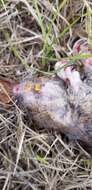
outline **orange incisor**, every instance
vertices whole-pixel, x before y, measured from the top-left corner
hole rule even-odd
[[[30,92],[32,89],[32,84],[29,82],[27,82],[24,87],[24,91],[26,92]]]
[[[40,83],[36,83],[33,88],[33,85],[29,82],[27,82],[24,87],[24,90],[26,93],[31,91],[34,90],[36,90],[34,91],[39,93],[41,90],[41,84]]]
[[[34,87],[34,89],[36,92],[40,92],[41,90],[41,84],[40,83],[36,83]]]

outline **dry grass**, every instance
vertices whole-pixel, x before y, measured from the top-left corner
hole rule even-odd
[[[79,37],[88,37],[90,45],[92,38],[92,21],[91,17],[92,13],[92,2],[87,0],[47,0],[7,0],[1,0],[0,3],[0,74],[13,79],[17,78],[21,79],[33,73],[33,66],[36,71],[45,74],[52,73],[55,62],[68,55],[71,50],[73,41]],[[1,105],[0,110],[0,189],[5,190],[44,190],[81,190],[92,189],[92,162],[89,154],[79,145],[75,145],[72,141],[70,143],[66,137],[51,131],[44,129],[40,130],[31,122],[30,115],[22,106],[18,109],[15,105],[7,107]]]

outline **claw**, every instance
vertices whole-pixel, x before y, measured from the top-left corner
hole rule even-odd
[[[62,60],[64,61],[60,61],[55,64],[55,71],[58,77],[59,77],[63,80],[66,81],[67,77],[66,72],[67,67],[66,69],[64,68],[68,63],[68,61],[66,60]]]
[[[80,78],[80,75],[78,71],[74,70],[71,72],[71,74],[69,78],[71,86],[73,89],[75,93],[79,93],[78,92],[80,88],[80,86],[82,82]]]
[[[63,61],[59,62],[57,62],[55,66],[55,70],[57,74],[57,76],[58,76],[63,80],[66,82],[67,78],[69,81],[71,86],[76,93],[78,93],[78,91],[80,87],[80,85],[82,81],[81,81],[79,72],[74,69],[73,70],[71,66],[70,66],[66,68],[63,67],[63,70],[62,67],[63,66],[66,64],[68,64],[68,61],[64,60],[66,61],[61,62]]]
[[[85,53],[90,51],[90,48],[89,50],[87,39],[83,38],[84,39],[80,39],[76,41],[73,47],[73,53],[74,55],[80,53]]]
[[[92,52],[92,51],[89,47],[87,40],[88,39],[83,38],[85,39],[81,39],[76,42],[75,43],[73,47],[73,54],[75,55],[79,53],[85,54],[88,55],[86,54],[91,54]],[[83,58],[85,59],[81,59],[82,64],[83,63],[85,71],[92,71],[92,58]]]

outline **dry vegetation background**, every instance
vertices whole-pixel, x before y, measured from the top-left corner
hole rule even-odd
[[[16,78],[20,80],[32,74],[34,66],[36,72],[44,74],[52,74],[53,68],[55,62],[66,56],[71,50],[73,42],[80,37],[87,37],[91,42],[91,35],[92,31],[91,29],[92,1],[84,0],[9,0],[0,0],[0,74],[8,78],[16,79]],[[77,143],[77,145],[70,141],[64,136],[54,131],[48,131],[45,129],[38,129],[31,121],[31,115],[27,110],[23,108],[23,105],[19,106],[19,110],[16,105],[6,107],[5,105],[0,104],[0,189],[5,190],[72,190],[81,190],[92,189],[92,163],[90,155]]]

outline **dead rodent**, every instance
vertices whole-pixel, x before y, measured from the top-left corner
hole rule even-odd
[[[16,96],[21,96],[23,99],[24,106],[28,107],[30,111],[30,115],[31,115],[33,120],[37,125],[38,126],[44,127],[48,129],[53,129],[61,132],[65,134],[72,139],[81,141],[89,144],[89,136],[84,126],[84,121],[82,121],[81,117],[78,110],[79,103],[79,101],[77,106],[75,105],[76,101],[76,97],[73,103],[75,104],[73,105],[71,104],[71,100],[69,103],[69,98],[67,93],[66,88],[64,88],[62,81],[59,79],[54,78],[52,79],[44,78],[39,78],[32,82],[33,81],[26,81],[22,83],[21,83],[16,87],[15,85],[14,92]],[[81,100],[80,102],[80,111],[81,109]],[[17,87],[17,91],[16,93],[16,89]],[[80,120],[81,124],[79,122]]]
[[[12,93],[16,98],[21,97],[22,99],[22,103],[30,112],[30,116],[37,126],[45,127],[47,129],[53,129],[61,132],[65,134],[72,139],[81,141],[87,145],[91,145],[92,147],[92,131],[91,133],[92,127],[92,121],[91,116],[92,108],[91,103],[92,105],[92,92],[89,93],[89,88],[87,89],[85,85],[81,87],[78,94],[75,93],[71,91],[69,95],[68,93],[69,93],[64,85],[63,81],[60,79],[55,77],[50,79],[48,78],[43,77],[41,78],[37,78],[32,81],[33,80],[28,80],[18,83],[20,84],[15,84],[12,86]]]

